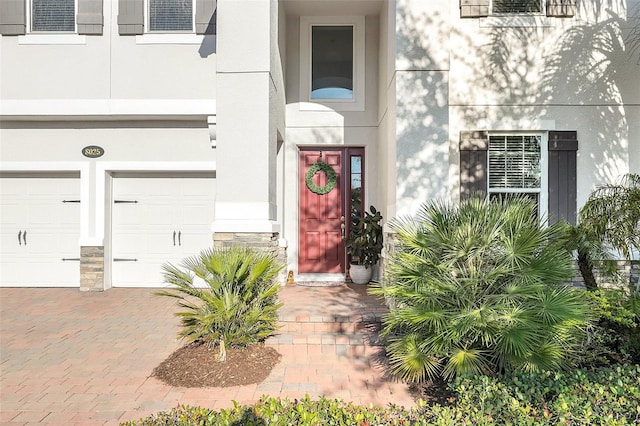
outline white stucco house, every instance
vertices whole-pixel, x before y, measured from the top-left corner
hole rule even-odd
[[[576,213],[596,185],[614,181],[624,173],[640,173],[640,0],[0,0],[0,286],[63,286],[95,291],[119,287],[162,287],[161,263],[178,261],[209,246],[236,243],[278,249],[296,280],[341,280],[347,269],[343,237],[353,212],[374,204],[386,219],[414,213],[422,202],[437,199],[455,202],[471,193],[526,192],[537,201],[541,217],[576,219]],[[320,160],[334,169],[335,186],[328,171],[308,172]]]

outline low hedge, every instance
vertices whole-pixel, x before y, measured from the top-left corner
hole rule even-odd
[[[550,372],[534,374],[520,374],[499,378],[484,376],[457,379],[453,386],[455,396],[448,406],[428,406],[421,400],[410,410],[395,406],[383,408],[358,406],[338,399],[320,398],[314,401],[308,397],[294,401],[264,397],[253,406],[235,404],[234,408],[217,411],[203,408],[183,406],[136,421],[124,423],[125,426],[190,425],[216,426],[229,425],[354,425],[361,426],[384,425],[489,425],[500,424],[523,425],[553,425],[560,424],[583,425],[623,425],[640,424],[640,365],[619,365],[613,367],[565,372]]]

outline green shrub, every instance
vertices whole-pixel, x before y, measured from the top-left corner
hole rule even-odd
[[[301,400],[277,399],[264,396],[253,406],[244,406],[234,403],[234,408],[216,411],[207,409],[182,406],[167,412],[162,412],[145,419],[124,423],[128,426],[183,425],[223,426],[236,425],[248,426],[255,425],[293,426],[356,425],[360,426],[373,425],[427,425],[420,419],[418,410],[408,411],[400,407],[394,406],[383,408],[373,406],[363,407],[337,399],[329,399],[322,397],[317,400],[312,400],[307,396]]]
[[[537,218],[536,207],[527,200],[515,198],[492,202],[482,199],[468,199],[455,208],[434,203],[422,206],[416,219],[396,220],[390,224],[397,234],[398,248],[391,256],[382,285],[370,288],[372,293],[385,296],[396,307],[383,319],[384,333],[390,342],[387,349],[392,370],[404,380],[419,381],[440,376],[448,378],[463,374],[493,373],[512,370],[534,371],[558,368],[570,364],[576,357],[577,342],[582,338],[589,315],[589,306],[583,300],[583,292],[560,285],[573,275],[570,253],[561,246],[560,238],[564,235],[560,225],[543,227]]]
[[[337,399],[320,398],[316,401],[306,397],[300,400],[277,399],[264,396],[253,406],[242,406],[236,403],[233,408],[216,411],[208,409],[183,406],[142,419],[125,423],[126,426],[195,425],[210,426],[246,425],[301,426],[342,425],[371,426],[376,425],[432,425],[443,426],[466,425],[553,425],[560,424],[583,425],[630,425],[640,423],[640,366],[627,364],[614,367],[563,372],[523,373],[497,377],[482,376],[459,378],[451,385],[456,395],[452,404],[447,406],[430,406],[419,400],[414,408],[406,409],[392,405],[385,408],[360,406]]]
[[[586,292],[585,296],[591,301],[599,318],[597,322],[588,328],[588,338],[582,350],[582,364],[587,365],[627,362],[640,363],[640,292],[634,289],[627,291],[620,289],[597,289],[592,291]]]
[[[616,425],[637,424],[640,420],[640,365],[619,365],[615,367],[562,372],[524,373],[494,378],[485,376],[472,378],[459,378],[454,386],[457,397],[455,403],[449,407],[434,407],[424,413],[430,419],[460,417],[465,419],[466,424],[552,425],[561,424],[584,425]]]
[[[220,349],[219,360],[226,361],[226,347],[240,347],[263,340],[277,329],[277,311],[282,305],[278,299],[279,284],[275,281],[278,273],[284,267],[278,263],[274,254],[254,250],[246,247],[235,246],[223,249],[206,249],[197,256],[186,258],[182,263],[182,269],[166,263],[164,267],[164,281],[174,288],[158,291],[157,295],[177,298],[179,307],[186,309],[175,314],[181,318],[182,328],[178,336],[189,341],[202,341],[211,345],[218,345]],[[200,278],[200,285],[194,283],[196,277]]]

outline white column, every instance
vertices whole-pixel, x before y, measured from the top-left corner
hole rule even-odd
[[[272,124],[272,104],[271,51],[272,26],[270,0],[218,0],[217,71],[217,169],[216,173],[217,189],[213,232],[279,232],[279,225],[276,220],[276,132]]]

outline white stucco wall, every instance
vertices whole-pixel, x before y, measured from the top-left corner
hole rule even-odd
[[[448,0],[438,0],[426,2],[415,0],[397,0],[391,13],[395,13],[395,46],[394,75],[395,97],[388,102],[395,102],[395,161],[396,177],[395,214],[399,216],[414,214],[422,203],[448,197],[449,150],[447,141],[449,137],[449,35],[450,5]],[[394,144],[393,135],[389,143]]]
[[[216,49],[216,37],[191,34],[148,34],[140,36],[119,36],[117,29],[118,1],[104,1],[104,34],[99,36],[69,35],[50,35],[0,36],[0,70],[0,97],[4,100],[59,99],[215,99]]]
[[[578,208],[585,202],[592,189],[599,184],[615,181],[621,174],[637,171],[640,155],[639,110],[636,105],[640,102],[640,51],[633,49],[640,41],[636,30],[640,21],[638,0],[606,2],[581,1],[575,18],[549,18],[545,17],[461,19],[452,12],[450,93],[451,115],[451,153],[457,150],[459,130],[467,129],[539,131],[556,130],[574,130],[578,131],[579,147],[577,155]],[[457,192],[457,171],[451,174],[452,189]],[[451,0],[452,11],[458,1]],[[452,165],[459,160],[454,155]]]

